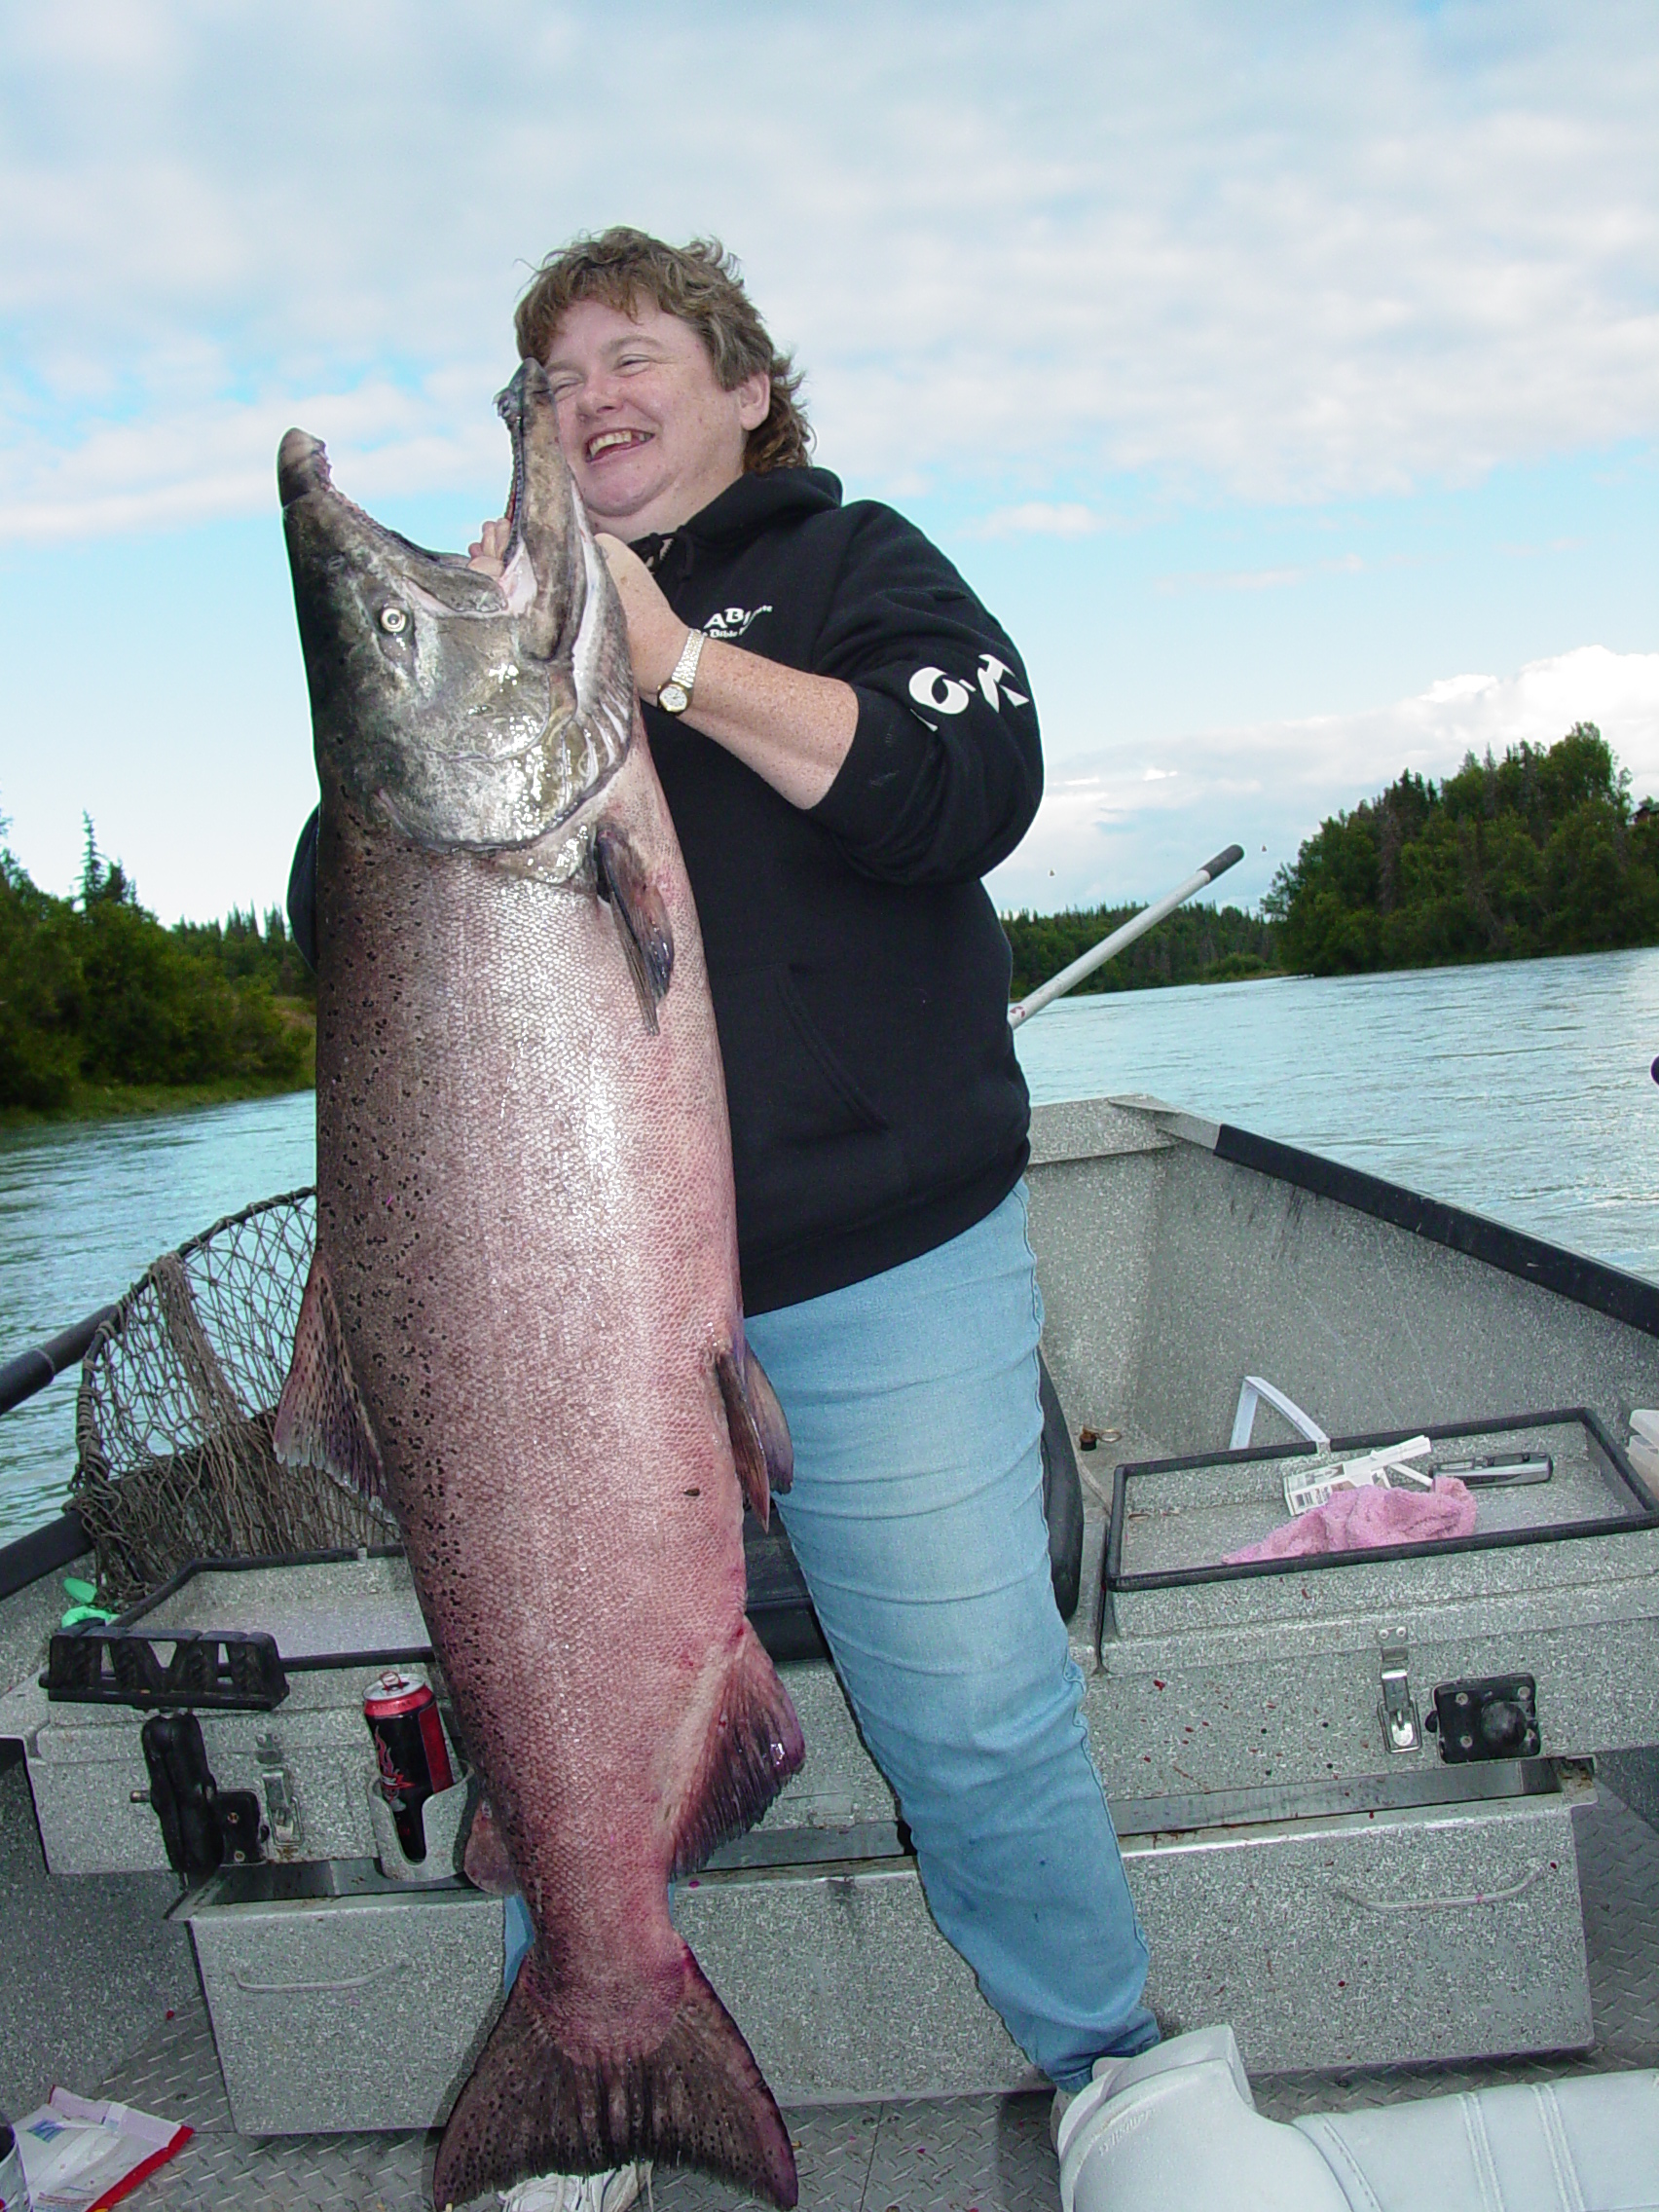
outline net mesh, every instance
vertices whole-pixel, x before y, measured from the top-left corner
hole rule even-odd
[[[94,1548],[100,1601],[123,1607],[153,1592],[193,1560],[261,1557],[386,1541],[396,1534],[379,1509],[356,1498],[321,1468],[279,1465],[271,1443],[276,1410],[287,1370],[314,1237],[314,1193],[308,1188],[250,1205],[157,1260],[124,1297],[85,1356],[77,1411],[77,1462],[70,1498]]]

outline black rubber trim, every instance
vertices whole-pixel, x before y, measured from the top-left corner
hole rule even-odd
[[[1651,1336],[1659,1337],[1659,1287],[1625,1272],[1351,1167],[1227,1124],[1220,1125],[1214,1148],[1216,1157],[1363,1212],[1624,1322]]]
[[[375,1559],[403,1557],[404,1546],[396,1541],[361,1547],[339,1547],[280,1554],[226,1558],[199,1557],[191,1560],[174,1575],[120,1614],[112,1625],[123,1630],[140,1623],[146,1615],[200,1574],[248,1572],[268,1569],[348,1562],[361,1557]],[[283,1664],[335,1664],[331,1658],[322,1662],[287,1661]],[[156,1634],[165,1641],[167,1632],[157,1629]]]
[[[764,1534],[751,1514],[745,1513],[744,1527],[749,1616],[763,1646],[775,1661],[827,1660],[830,1655],[806,1585],[777,1515]],[[125,1611],[113,1625],[118,1629],[140,1628],[146,1615],[201,1572],[226,1572],[343,1562],[359,1556],[355,1547],[244,1559],[192,1561],[162,1586]],[[371,1669],[392,1663],[432,1664],[435,1655],[429,1646],[281,1658],[288,1674],[356,1667]],[[365,1547],[369,1558],[402,1557],[402,1545],[389,1543]],[[157,1630],[158,1641],[166,1641],[165,1632]]]
[[[103,1323],[114,1319],[119,1309],[111,1305],[101,1308],[77,1324],[0,1366],[0,1413],[9,1412],[51,1383],[57,1376],[82,1360]]]
[[[0,1549],[0,1603],[75,1560],[92,1548],[77,1512],[70,1510]]]

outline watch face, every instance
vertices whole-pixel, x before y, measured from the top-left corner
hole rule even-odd
[[[689,704],[690,693],[680,683],[671,681],[659,690],[656,702],[661,709],[672,714],[682,714]]]

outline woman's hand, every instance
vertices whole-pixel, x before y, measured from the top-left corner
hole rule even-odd
[[[858,696],[846,682],[799,672],[712,638],[704,648],[685,723],[715,740],[765,779],[791,803],[803,809],[816,804],[830,788],[851,745],[858,719]],[[677,666],[689,633],[640,558],[616,536],[601,533],[595,537],[617,590],[627,626],[630,654],[637,686],[652,702]],[[511,538],[511,523],[498,518],[482,525],[479,538],[468,547],[470,568],[499,579]]]
[[[688,625],[674,611],[647,567],[623,541],[610,535],[601,533],[595,537],[617,590],[627,624],[630,653],[638,688],[645,699],[652,700],[675,670],[688,635]]]
[[[499,579],[504,571],[505,558],[511,537],[511,524],[506,518],[497,518],[485,522],[481,527],[480,537],[468,546],[468,565],[471,569]]]

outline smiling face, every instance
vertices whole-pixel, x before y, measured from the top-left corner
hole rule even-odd
[[[562,448],[594,528],[628,539],[678,528],[743,474],[746,434],[767,418],[770,379],[758,373],[728,391],[720,387],[709,353],[695,329],[643,298],[633,315],[596,300],[576,300],[561,318],[545,367],[557,406]]]

